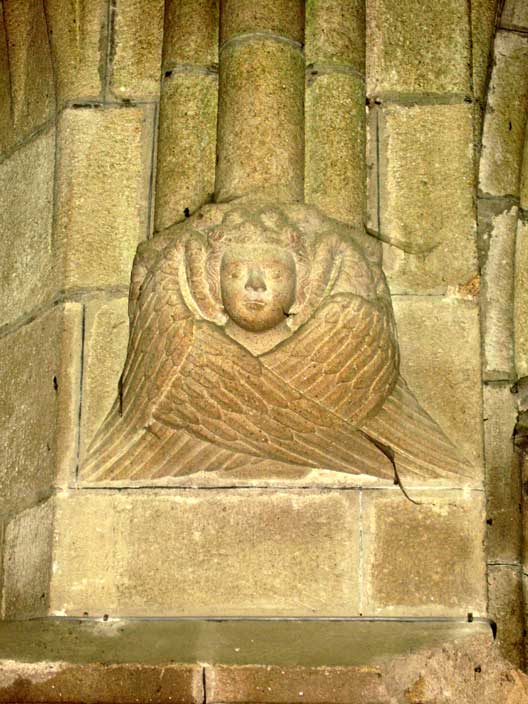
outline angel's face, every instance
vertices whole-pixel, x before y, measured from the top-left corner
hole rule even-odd
[[[284,322],[295,299],[296,271],[294,259],[290,252],[273,246],[233,246],[224,253],[221,264],[220,278],[222,301],[227,314],[239,327],[252,332],[260,332],[272,329]]]

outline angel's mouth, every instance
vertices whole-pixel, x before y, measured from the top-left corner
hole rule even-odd
[[[266,301],[260,298],[247,298],[245,302],[247,307],[251,309],[260,309],[265,307],[266,305]]]

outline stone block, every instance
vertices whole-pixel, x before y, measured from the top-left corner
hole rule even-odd
[[[4,585],[1,614],[2,618],[9,619],[31,618],[46,615],[49,603],[49,591],[52,566],[52,552],[53,499],[24,511],[11,520],[6,529],[4,561]]]
[[[351,66],[357,71],[364,75],[365,71],[365,3],[360,0],[309,0],[306,4],[305,54],[307,63],[344,64]]]
[[[3,515],[0,519],[0,618],[2,618],[2,602],[3,596],[4,574],[4,567],[3,567],[5,551],[5,534],[6,520]]]
[[[523,210],[528,210],[528,139],[525,139],[524,146],[523,155],[523,159],[521,171],[520,190],[520,205]]]
[[[479,190],[486,194],[519,196],[519,186],[526,121],[526,113],[519,107],[528,103],[528,37],[517,33],[500,30],[496,34],[494,48],[494,64],[488,94],[486,115],[484,123],[482,151],[480,164],[479,183]]]
[[[515,365],[517,378],[528,376],[528,224],[520,220],[517,226],[514,281],[514,341]]]
[[[55,307],[15,331],[0,338],[0,386],[2,390],[0,406],[0,513],[14,513],[48,496],[56,476],[75,463],[77,451],[77,422],[79,410],[81,339],[81,319],[80,306],[75,303]]]
[[[384,267],[392,292],[399,293],[443,292],[450,286],[463,285],[478,274],[476,247],[475,216],[473,199],[474,185],[472,109],[469,104],[454,105],[414,106],[389,106],[379,111],[379,191],[378,195],[380,238],[392,245],[384,248]]]
[[[432,491],[414,489],[410,493],[414,502],[409,501],[398,488],[388,490],[365,491],[363,499],[363,523],[365,592],[363,603],[363,613],[371,615],[400,616],[465,616],[468,611],[476,615],[486,613],[486,587],[484,541],[484,499],[481,492],[463,491]]]
[[[219,664],[206,669],[206,700],[212,704],[231,703],[275,704],[298,701],[311,704],[389,704],[390,700],[379,668],[374,666],[341,668],[335,667],[294,667],[254,665],[239,666]]]
[[[391,0],[374,0],[367,5],[367,91],[369,96],[394,93],[415,94],[438,94],[447,93],[470,94],[469,69],[471,56],[468,9],[468,4],[454,0],[416,2],[407,0],[396,3]]]
[[[128,341],[128,301],[124,297],[107,301],[92,301],[86,305],[84,333],[83,374],[80,456],[83,456],[93,436],[105,418],[116,397],[119,379],[125,360]]]
[[[304,58],[299,48],[283,42],[260,38],[249,41],[231,43],[224,48],[220,68],[219,120],[218,127],[218,157],[215,200],[222,201],[260,190],[286,200],[301,201],[303,196],[304,130]]]
[[[482,478],[482,416],[479,315],[477,304],[452,298],[396,296],[393,300],[401,352],[401,373],[423,407],[439,424],[451,441],[474,466],[476,478]]]
[[[498,0],[472,0],[470,7],[471,15],[472,53],[473,87],[474,96],[480,101],[484,100],[487,80],[488,68],[490,64],[495,28]]]
[[[0,300],[0,325],[12,322],[50,299],[53,292],[52,272],[53,268],[52,235],[55,132],[52,128],[13,153],[10,157],[0,163],[0,228],[3,240],[3,251],[0,260],[0,286],[2,293]]]
[[[511,563],[519,560],[521,551],[521,491],[519,469],[514,452],[512,436],[517,418],[516,399],[508,384],[486,384],[483,389],[484,417],[484,431],[487,489],[487,546],[488,560],[503,563]]]
[[[46,0],[46,15],[49,28],[49,35],[54,67],[58,104],[63,105],[66,101],[95,100],[101,99],[103,88],[101,66],[106,62],[106,28],[108,4],[105,0],[92,0],[88,3],[68,2],[61,0]]]
[[[514,270],[518,207],[486,199],[479,199],[479,243],[481,250],[481,301],[484,363],[483,368],[485,379],[514,379],[513,320]]]
[[[161,230],[185,218],[185,212],[193,213],[202,205],[212,199],[214,192],[215,176],[218,85],[217,76],[213,73],[195,74],[174,72],[164,77],[162,86],[159,127],[155,217],[157,230]]]
[[[14,137],[13,133],[12,116],[11,93],[9,62],[9,57],[5,22],[2,15],[0,15],[0,157],[8,150]]]
[[[82,702],[86,704],[147,704],[199,704],[203,702],[202,666],[197,664],[186,665],[169,663],[156,666],[138,663],[123,663],[107,665],[96,662],[89,663],[53,662],[24,663],[4,660],[0,662],[0,703],[5,704],[35,704],[40,703],[55,704],[59,702]]]
[[[63,269],[63,288],[77,287],[128,286],[133,258],[139,242],[147,237],[150,192],[153,115],[151,108],[123,107],[119,108],[81,108],[65,110],[60,116],[57,135],[58,147],[56,198],[56,237],[58,253]]]
[[[497,645],[501,656],[518,667],[522,667],[524,657],[523,648],[523,632],[524,626],[522,577],[520,568],[506,565],[488,565],[489,616],[497,623]]]
[[[134,616],[238,615],[322,615],[358,613],[358,565],[359,513],[357,492],[273,492],[246,490],[220,491],[161,493],[83,491],[58,497],[54,549],[54,568],[50,607],[52,613]]]
[[[335,73],[327,74],[313,76],[306,87],[305,108],[305,202],[316,204],[327,215],[363,228],[365,215],[365,102],[363,81],[352,74]]]
[[[3,15],[8,47],[11,101],[15,142],[21,141],[52,118],[55,105],[55,96],[51,55],[48,38],[44,5],[40,0],[11,0],[3,4]]]
[[[160,84],[165,0],[150,0],[146,3],[142,0],[117,0],[113,6],[113,20],[112,55],[109,88],[118,99],[155,98],[159,96]]]
[[[504,7],[501,16],[501,26],[516,30],[524,30],[528,29],[528,7],[524,0],[505,0]]]
[[[257,3],[237,0],[226,0],[222,3],[221,36],[221,44],[238,35],[256,32],[267,32],[286,37],[300,43],[304,42],[304,3],[299,0],[261,0]]]
[[[218,0],[166,0],[165,7],[164,37],[163,42],[163,70],[167,71],[181,64],[208,66],[218,63],[218,49],[219,5]]]

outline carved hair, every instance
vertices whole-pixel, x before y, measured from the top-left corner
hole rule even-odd
[[[208,253],[205,265],[206,278],[211,298],[221,306],[220,277],[221,262],[224,252],[231,246],[261,246],[266,245],[282,249],[291,253],[295,262],[297,277],[296,305],[302,305],[307,294],[310,277],[310,259],[307,242],[301,231],[287,219],[281,209],[273,206],[263,206],[257,211],[241,206],[227,213],[220,225],[209,230],[207,237],[208,245]]]

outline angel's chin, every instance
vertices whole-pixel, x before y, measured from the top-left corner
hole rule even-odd
[[[268,319],[259,318],[259,316],[254,316],[246,318],[239,318],[233,322],[237,327],[248,333],[256,334],[269,332],[270,331],[277,327],[277,323]]]

